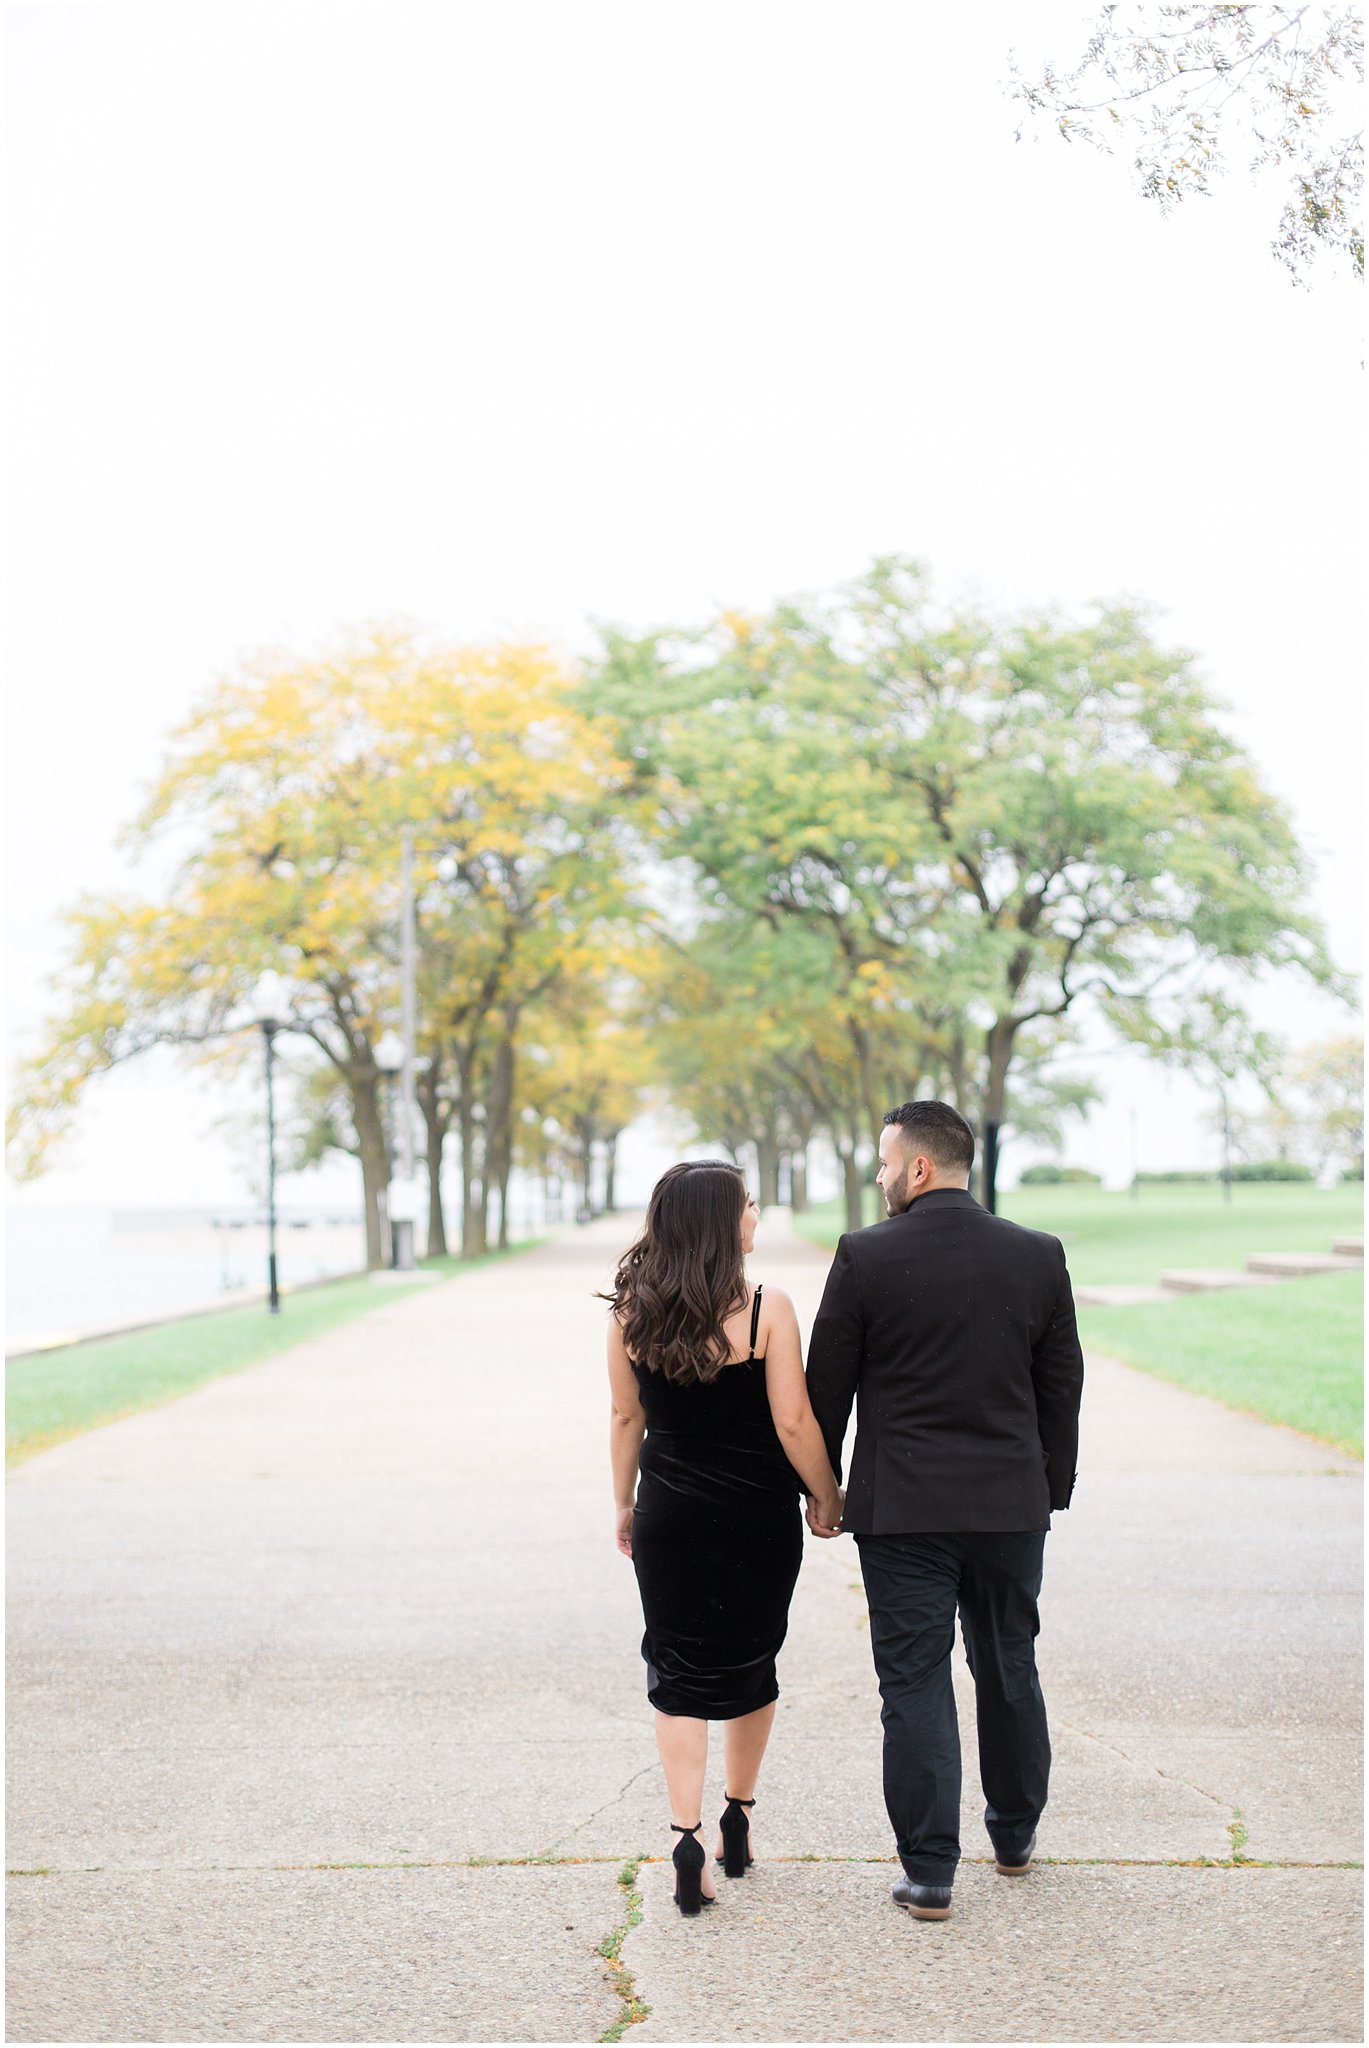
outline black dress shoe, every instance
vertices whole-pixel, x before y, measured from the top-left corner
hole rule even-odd
[[[998,1873],[1012,1877],[1019,1877],[1027,1874],[1032,1862],[1037,1838],[1035,1830],[1020,1861],[1009,1863],[996,1853],[995,1868]]]
[[[891,1895],[894,1903],[908,1910],[913,1917],[929,1920],[943,1920],[950,1916],[952,1888],[919,1884],[903,1877],[892,1886]]]

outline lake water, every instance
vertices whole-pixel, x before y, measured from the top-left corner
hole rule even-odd
[[[7,1211],[7,1271],[5,1333],[7,1346],[145,1316],[150,1318],[216,1303],[228,1304],[267,1282],[266,1225],[252,1210],[130,1210],[10,1207]],[[360,1270],[365,1261],[362,1220],[339,1209],[283,1213],[277,1227],[278,1269],[283,1287]]]

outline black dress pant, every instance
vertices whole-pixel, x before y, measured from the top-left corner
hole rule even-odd
[[[997,1858],[1021,1863],[1047,1798],[1050,1752],[1045,1707],[1034,1662],[1045,1532],[856,1535],[870,1614],[872,1650],[883,1703],[885,1799],[904,1872],[916,1884],[950,1885],[959,1862],[961,1754],[950,1666],[957,1607],[975,1688],[981,1784],[986,1798],[985,1821]]]

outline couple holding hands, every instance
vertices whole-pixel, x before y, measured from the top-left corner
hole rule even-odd
[[[678,1908],[695,1915],[716,1896],[701,1832],[709,1721],[723,1721],[728,1792],[714,1848],[726,1876],[741,1877],[754,1857],[750,1813],[778,1696],[775,1668],[802,1553],[801,1487],[814,1537],[851,1533],[859,1549],[884,1726],[884,1795],[903,1872],[891,1895],[917,1919],[946,1919],[958,1862],[961,1761],[950,1664],[958,1611],[975,1688],[985,1821],[1000,1873],[1025,1875],[1047,1795],[1051,1746],[1034,1656],[1044,1545],[1052,1510],[1068,1507],[1074,1483],[1083,1365],[1064,1253],[1057,1239],[988,1214],[968,1193],[974,1133],[951,1105],[922,1100],[888,1112],[878,1146],[887,1220],[840,1238],[812,1335],[806,1375],[794,1305],[780,1289],[749,1285],[744,1272],[760,1213],[731,1162],[687,1162],[667,1170],[653,1191],[643,1231],[617,1267],[607,1328],[618,1548],[633,1561],[643,1606],[648,1687],[671,1812]],[[848,1489],[840,1492],[842,1445],[854,1401],[858,1422]]]

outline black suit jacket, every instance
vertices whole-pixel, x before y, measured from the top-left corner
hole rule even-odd
[[[858,1422],[843,1527],[855,1533],[1031,1531],[1049,1528],[1050,1511],[1068,1507],[1075,1479],[1083,1363],[1063,1248],[1057,1239],[989,1214],[963,1189],[936,1189],[916,1198],[906,1213],[841,1237],[813,1329],[807,1375],[809,1392],[836,1475],[853,1398]]]

